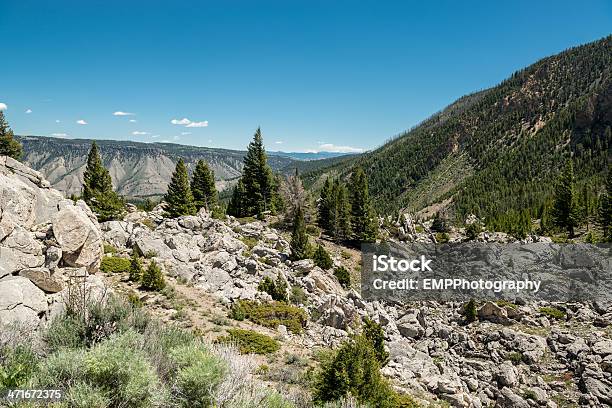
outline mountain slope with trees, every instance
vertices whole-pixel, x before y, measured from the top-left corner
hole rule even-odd
[[[391,214],[400,209],[415,212],[436,203],[450,216],[460,220],[471,213],[483,218],[495,229],[507,230],[522,219],[538,218],[551,209],[556,181],[569,158],[573,163],[576,187],[583,219],[595,219],[597,214],[597,200],[603,189],[612,143],[612,35],[596,42],[573,48],[554,56],[546,58],[516,73],[495,87],[463,97],[445,109],[375,150],[357,157],[334,161],[330,166],[304,174],[306,186],[320,188],[327,175],[348,179],[354,168],[362,167],[368,177],[370,192],[379,214]]]

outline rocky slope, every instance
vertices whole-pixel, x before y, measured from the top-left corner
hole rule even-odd
[[[612,311],[597,304],[555,304],[561,314],[550,314],[542,307],[550,304],[496,303],[487,302],[478,306],[479,321],[464,324],[462,304],[430,302],[391,304],[363,301],[355,286],[348,290],[343,289],[330,270],[323,270],[308,260],[293,262],[288,259],[288,243],[283,233],[260,221],[247,222],[230,218],[223,220],[213,219],[205,212],[176,219],[163,219],[161,206],[150,212],[131,212],[122,220],[98,224],[83,203],[64,200],[39,174],[9,159],[1,158],[0,163],[0,273],[0,324],[42,324],[60,307],[59,297],[66,294],[66,281],[84,275],[91,286],[102,288],[105,282],[119,292],[125,291],[166,320],[182,321],[206,336],[216,338],[229,328],[246,326],[273,336],[283,343],[281,352],[300,357],[282,358],[273,356],[259,362],[269,368],[259,373],[265,380],[290,390],[303,389],[305,382],[302,370],[314,365],[318,349],[333,347],[357,330],[363,317],[368,316],[382,324],[391,360],[383,370],[396,386],[413,395],[426,406],[485,407],[553,407],[584,406],[601,407],[612,404]],[[265,275],[275,280],[279,275],[289,283],[288,291],[299,287],[305,296],[295,302],[309,316],[302,331],[293,332],[283,325],[264,327],[248,321],[233,321],[228,318],[230,307],[240,300],[270,301],[269,295],[257,289]],[[142,292],[122,274],[88,274],[96,271],[103,251],[99,248],[103,242],[116,248],[114,256],[127,257],[135,250],[160,264],[175,293],[171,299],[168,294]],[[356,251],[323,242],[333,255],[335,264],[356,268],[359,256]],[[417,232],[405,224],[406,239],[427,242],[432,240],[431,231]],[[184,308],[181,315],[177,304],[179,295]]]

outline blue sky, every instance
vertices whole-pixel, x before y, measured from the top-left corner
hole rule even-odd
[[[561,50],[606,36],[612,32],[612,1],[400,1],[244,1],[57,1],[1,0],[0,5],[0,102],[8,107],[5,113],[15,133],[80,138],[102,138],[150,142],[163,141],[243,150],[257,127],[261,125],[267,149],[291,151],[371,149],[432,114],[462,95],[494,85],[522,67]],[[134,113],[119,117],[115,112]]]

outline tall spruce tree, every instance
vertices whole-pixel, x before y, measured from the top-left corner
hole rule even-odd
[[[261,216],[266,211],[271,210],[271,206],[274,186],[272,172],[267,163],[267,157],[264,146],[260,128],[258,128],[253,138],[248,147],[244,160],[243,174],[242,178],[244,185],[246,194],[244,200],[246,207],[247,215],[256,215]]]
[[[569,237],[574,237],[575,233],[575,228],[579,225],[581,213],[578,202],[579,198],[575,186],[573,164],[570,158],[567,163],[556,185],[552,213],[554,224],[559,227],[567,230]]]
[[[320,194],[320,198],[318,202],[318,217],[317,222],[320,228],[327,232],[330,230],[330,213],[333,205],[332,188],[332,180],[328,177],[325,181],[322,189]]]
[[[335,191],[335,212],[334,239],[341,240],[349,239],[352,233],[351,224],[351,209],[347,190],[345,186],[339,183],[338,182]]]
[[[378,231],[378,226],[376,222],[374,211],[371,205],[369,196],[367,179],[362,167],[357,167],[352,173],[350,187],[351,215],[351,224],[355,238],[360,241],[365,242],[375,242]]]
[[[603,232],[603,238],[605,242],[612,242],[612,167],[610,167],[607,173],[605,188],[604,192],[601,195],[598,213],[599,222]]]
[[[207,211],[212,209],[217,202],[217,192],[215,187],[214,172],[209,167],[207,163],[203,160],[198,160],[193,175],[191,183],[191,189],[194,200],[194,204],[197,210],[204,207]]]
[[[228,214],[239,218],[247,216],[247,210],[245,200],[246,193],[245,189],[244,184],[241,177],[236,185],[233,190],[231,198],[228,204],[227,211]]]
[[[185,215],[194,215],[196,212],[194,201],[190,186],[187,168],[182,158],[178,160],[178,161],[170,182],[168,186],[168,190],[164,198],[167,204],[165,216],[172,218],[174,218]]]
[[[88,157],[84,177],[82,196],[83,199],[97,216],[100,221],[106,221],[120,218],[124,211],[125,207],[125,203],[122,197],[117,194],[113,189],[111,176],[108,170],[103,165],[96,142],[93,141]]]
[[[21,160],[23,154],[22,144],[14,138],[13,132],[9,126],[2,111],[0,111],[0,156],[4,155],[12,158],[16,160]]]
[[[293,224],[293,228],[290,245],[291,252],[290,256],[293,261],[304,259],[308,257],[309,249],[308,237],[306,232],[306,228],[302,209],[298,208],[295,213],[295,216]]]

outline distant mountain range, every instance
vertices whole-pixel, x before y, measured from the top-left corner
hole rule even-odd
[[[491,219],[509,214],[537,218],[539,209],[551,201],[554,185],[561,169],[570,156],[574,164],[578,190],[586,204],[602,190],[606,169],[612,162],[612,35],[598,41],[570,49],[557,55],[545,58],[526,68],[515,73],[497,86],[463,97],[417,126],[373,151],[355,157],[327,161],[304,174],[306,185],[316,190],[327,176],[347,179],[355,166],[362,166],[367,175],[374,204],[383,215],[402,209],[431,215],[434,211],[445,210],[461,217],[471,213]]]
[[[165,194],[167,185],[179,157],[183,158],[191,171],[198,159],[205,159],[214,171],[216,176],[218,189],[223,190],[234,183],[241,174],[245,151],[191,146],[167,143],[145,143],[126,141],[96,140],[99,146],[104,164],[109,169],[115,189],[121,194],[130,198],[140,198],[158,196]],[[87,156],[92,140],[84,139],[66,139],[36,136],[20,136],[24,149],[24,162],[29,166],[43,173],[53,186],[67,195],[80,194]],[[273,170],[279,172],[287,172],[307,161],[316,168],[315,160],[320,158],[333,157],[335,153],[297,153],[269,152],[269,163]]]

